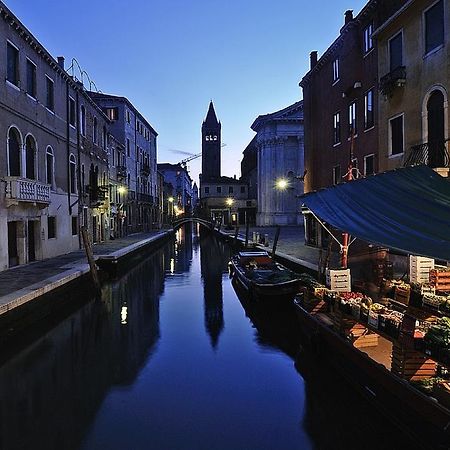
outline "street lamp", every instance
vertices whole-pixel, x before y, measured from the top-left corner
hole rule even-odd
[[[276,189],[283,191],[287,189],[289,185],[289,181],[285,178],[280,178],[276,180],[275,185]]]
[[[173,202],[174,204],[174,199],[172,196],[168,198],[169,206],[168,210],[168,214],[170,218],[170,222],[173,218],[173,214],[174,208]]]
[[[231,228],[232,223],[231,216],[231,210],[232,206],[234,203],[234,199],[232,198],[227,198],[225,203],[229,208],[229,217],[228,224]]]

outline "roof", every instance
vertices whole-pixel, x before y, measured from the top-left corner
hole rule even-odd
[[[147,120],[135,107],[126,97],[110,94],[106,94],[98,92],[88,91],[89,96],[94,100],[99,99],[112,100],[117,102],[126,103],[127,105],[139,118],[151,130],[156,137],[158,134],[156,131]]]
[[[332,226],[362,240],[415,255],[425,256],[446,261],[450,260],[450,182],[426,166],[416,166],[403,168],[352,181],[315,192],[306,194],[301,197],[304,204],[318,217]]]
[[[278,111],[271,113],[258,116],[255,120],[251,126],[251,130],[258,131],[265,123],[272,121],[299,121],[303,120],[303,99]]]
[[[212,100],[211,99],[209,106],[207,114],[205,119],[203,123],[205,125],[217,125],[219,122],[217,118]]]

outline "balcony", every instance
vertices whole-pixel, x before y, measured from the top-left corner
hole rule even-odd
[[[50,204],[50,185],[42,183],[38,181],[16,177],[5,177],[6,185],[6,197],[8,206],[22,202],[37,204],[39,204],[44,207]]]
[[[127,167],[123,165],[119,166],[116,166],[116,175],[118,179],[122,179],[127,177]]]
[[[138,193],[137,196],[139,202],[147,203],[152,204],[153,204],[153,196],[149,195],[150,194]]]
[[[387,97],[391,97],[396,88],[405,86],[406,80],[406,66],[400,66],[398,67],[382,77],[380,80],[379,87],[381,93]]]
[[[104,186],[95,186],[97,185],[92,186],[88,185],[87,187],[86,185],[86,192],[88,192],[89,196],[90,207],[94,207],[93,208],[101,206],[105,201],[107,196],[108,191],[108,187]]]
[[[136,192],[132,190],[128,190],[128,201],[134,201],[136,198]]]
[[[424,164],[431,168],[450,168],[450,162],[449,151],[447,147],[449,140],[446,141],[434,142],[420,144],[411,147],[407,157],[404,163],[404,167]]]
[[[140,171],[141,175],[144,176],[149,176],[150,172],[150,166],[147,164],[141,164]]]

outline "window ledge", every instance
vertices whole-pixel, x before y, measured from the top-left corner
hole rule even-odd
[[[388,155],[388,159],[395,159],[403,156],[404,154],[404,152],[400,152],[402,153],[390,154]]]
[[[442,49],[444,48],[444,44],[440,44],[440,45],[431,50],[425,54],[424,53],[423,59],[425,59],[430,56],[438,52]]]
[[[76,129],[75,125],[69,124],[70,128],[74,129],[75,131]]]
[[[350,142],[352,138],[350,135],[347,139],[347,141],[349,141]],[[353,137],[354,139],[358,137],[358,134],[355,134]]]
[[[375,47],[373,45],[372,48],[368,50],[368,51],[363,54],[363,58],[365,58],[373,52]]]
[[[331,86],[335,86],[340,80],[340,78],[339,78],[335,80],[334,80]]]
[[[20,92],[20,87],[13,83],[7,79],[5,80],[7,85],[16,90]]]
[[[37,98],[27,92],[26,94],[29,99],[35,102],[37,102]]]
[[[368,132],[374,129],[375,127],[375,125],[371,126],[371,127],[364,130],[364,133]]]
[[[54,114],[56,113],[47,107],[45,107],[47,111],[48,112],[53,115],[56,115]]]
[[[333,148],[337,147],[342,144],[340,143],[342,142],[339,142],[334,144],[333,143]]]

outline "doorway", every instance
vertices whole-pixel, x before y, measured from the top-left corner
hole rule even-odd
[[[428,165],[433,168],[442,167],[446,166],[445,132],[444,117],[444,94],[439,90],[434,90],[428,99],[427,106],[428,143]]]
[[[35,225],[35,221],[29,220],[28,223],[28,262],[32,262],[36,260],[36,247],[35,232],[36,228]]]
[[[13,267],[18,265],[18,257],[17,234],[17,221],[8,222],[8,259],[9,267]]]

